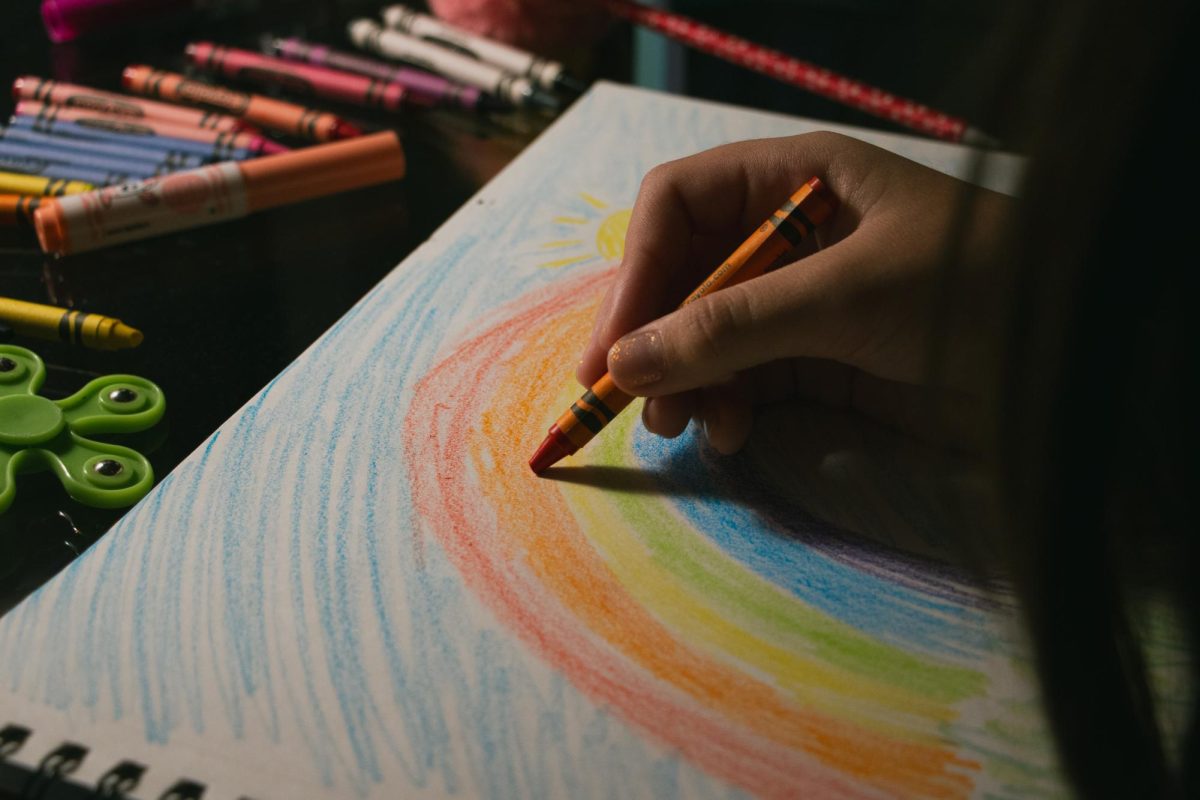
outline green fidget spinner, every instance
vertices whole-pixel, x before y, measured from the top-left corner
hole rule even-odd
[[[85,438],[85,434],[138,432],[157,424],[166,409],[162,391],[150,381],[131,375],[109,375],[91,381],[73,396],[55,402],[36,394],[47,376],[42,360],[30,350],[10,345],[0,345],[0,514],[9,507],[15,495],[15,478],[18,473],[53,469],[69,495],[82,504],[103,508],[117,508],[132,505],[148,492],[154,481],[151,465],[145,457],[134,450]]]

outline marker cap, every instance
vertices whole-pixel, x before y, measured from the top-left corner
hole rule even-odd
[[[291,151],[287,153],[239,162],[247,186],[248,206],[252,211],[336,193],[404,177],[406,162],[399,139],[393,131],[378,133]]]

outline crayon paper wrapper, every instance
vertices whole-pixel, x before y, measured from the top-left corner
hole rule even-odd
[[[236,164],[227,162],[134,183],[124,184],[78,195],[60,198],[58,204],[66,232],[63,253],[75,253],[244,216],[248,211],[243,175]]]

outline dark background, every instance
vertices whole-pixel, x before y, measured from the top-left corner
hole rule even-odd
[[[148,377],[164,389],[169,407],[165,420],[147,434],[112,439],[148,454],[159,480],[301,352],[546,127],[552,114],[517,112],[484,116],[444,109],[383,116],[321,102],[323,106],[371,129],[394,128],[402,137],[409,165],[406,180],[257,214],[247,219],[57,260],[41,256],[29,234],[0,227],[0,295],[113,315],[142,330],[147,339],[136,349],[107,354],[40,340],[14,340],[43,356],[50,370],[43,394],[57,399],[71,394],[94,376],[120,372]],[[953,114],[969,113],[973,78],[990,51],[987,18],[976,6],[940,0],[907,3],[890,0],[812,0],[808,2],[720,2],[700,0],[672,6],[704,21]],[[385,2],[276,0],[249,4],[250,10],[219,17],[174,18],[126,28],[74,44],[50,45],[33,0],[9,0],[0,26],[0,85],[26,73],[117,91],[122,67],[136,62],[185,72],[182,49],[189,40],[204,39],[255,49],[262,34],[295,35],[345,48],[344,23],[357,16],[373,15]],[[0,615],[5,612],[99,538],[124,512],[90,509],[69,499],[53,476],[43,473],[20,476],[15,504],[0,517]],[[681,47],[657,45],[658,87],[695,96],[850,124],[897,130],[889,124]],[[628,81],[645,72],[634,67],[648,40],[614,24],[593,47],[572,49],[564,57],[583,78]],[[3,99],[0,111],[7,119],[12,104]]]

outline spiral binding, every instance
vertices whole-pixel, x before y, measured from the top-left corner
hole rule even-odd
[[[131,798],[149,767],[131,760],[121,761],[105,772],[92,787],[73,781],[70,776],[80,767],[89,752],[88,748],[76,742],[64,741],[43,756],[35,769],[30,769],[11,760],[26,744],[33,732],[28,728],[17,724],[7,724],[0,728],[0,800],[107,800]],[[205,785],[191,780],[181,779],[172,784],[156,800],[204,800]]]

